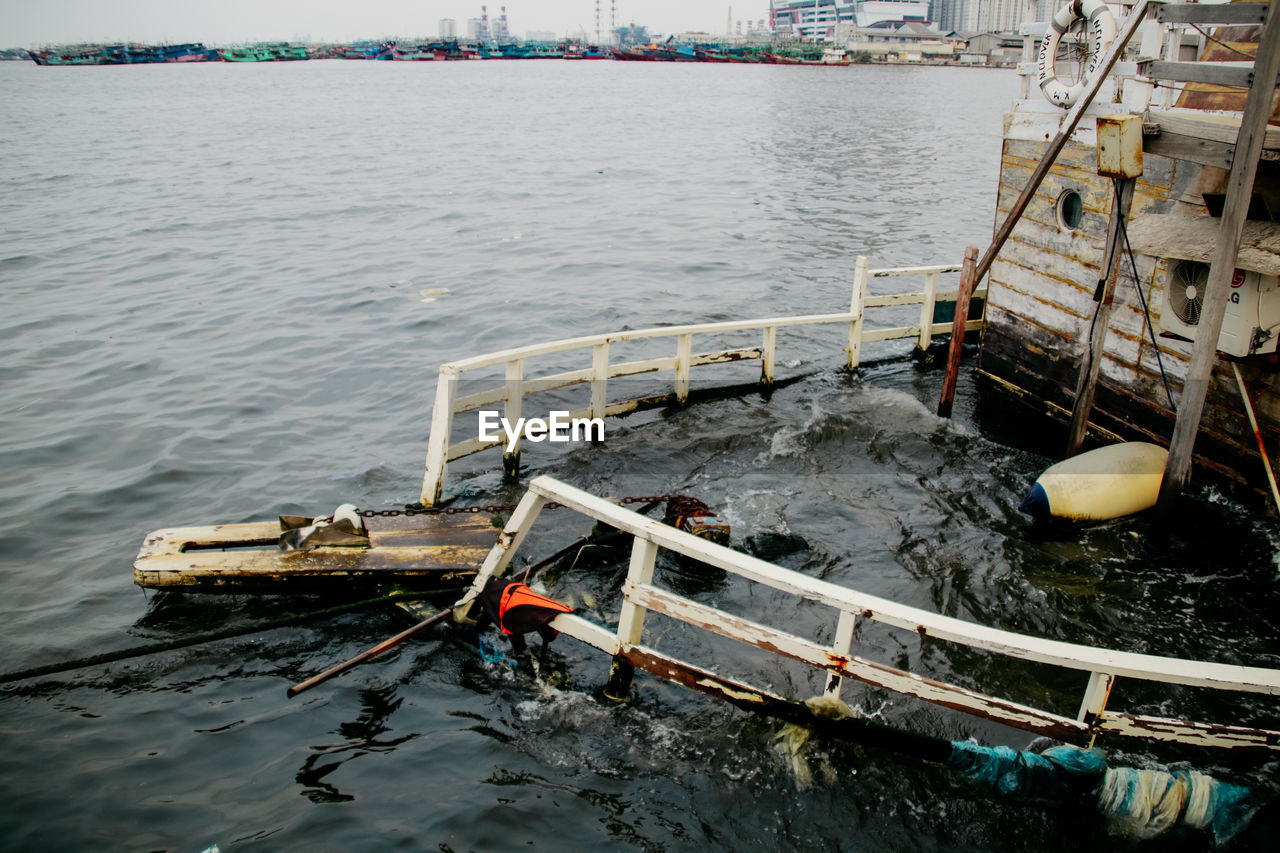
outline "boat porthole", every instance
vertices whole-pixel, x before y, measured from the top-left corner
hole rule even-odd
[[[1060,195],[1056,206],[1058,223],[1061,229],[1072,230],[1078,228],[1083,218],[1083,200],[1080,194],[1074,190],[1066,190]]]

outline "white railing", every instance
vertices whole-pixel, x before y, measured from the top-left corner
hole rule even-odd
[[[615,378],[666,371],[674,373],[672,391],[660,399],[684,404],[688,399],[692,369],[707,365],[760,360],[760,382],[766,386],[774,382],[778,328],[826,324],[848,324],[845,366],[851,369],[859,365],[863,343],[915,337],[919,349],[927,348],[934,335],[951,333],[954,323],[933,323],[936,303],[956,300],[956,291],[938,291],[940,275],[960,272],[960,264],[869,270],[866,256],[857,257],[850,308],[848,312],[652,328],[580,337],[522,346],[444,364],[439,371],[421,498],[423,506],[433,506],[440,501],[448,462],[504,444],[504,439],[482,440],[477,429],[471,438],[453,442],[453,420],[458,414],[503,404],[503,417],[513,425],[523,416],[525,396],[580,384],[591,383],[590,406],[568,413],[570,418],[601,418],[632,412],[656,398],[642,397],[609,401],[608,381]],[[676,338],[675,355],[620,363],[610,362],[611,344],[660,338]],[[543,376],[529,376],[528,360],[576,350],[590,350],[590,366]],[[920,304],[919,322],[909,326],[868,328],[864,322],[867,309],[904,306]],[[926,283],[922,292],[868,296],[868,279],[923,275]],[[760,343],[734,349],[694,352],[694,335],[718,335],[753,332]],[[506,377],[500,386],[458,397],[459,380],[467,373],[503,365]],[[520,438],[503,455],[504,469],[513,474],[519,466]],[[982,320],[969,320],[965,331],[981,329]],[[975,292],[975,298],[985,296],[985,289]]]
[[[614,656],[616,665],[638,667],[708,693],[749,705],[781,698],[663,654],[643,644],[646,615],[652,611],[712,633],[757,647],[830,673],[827,694],[838,694],[846,677],[1072,743],[1089,744],[1097,733],[1108,733],[1211,746],[1280,749],[1280,732],[1110,711],[1106,706],[1117,678],[1274,695],[1280,694],[1280,670],[1166,658],[1047,640],[988,627],[892,602],[791,571],[699,538],[545,476],[535,478],[481,568],[471,594],[510,564],[544,504],[551,500],[633,536],[630,568],[621,589],[623,597],[614,629],[568,613],[555,618],[552,627]],[[876,621],[926,637],[1017,659],[1088,673],[1078,714],[1072,718],[931,679],[859,657],[852,648],[857,619]],[[653,585],[655,557],[662,547],[751,581],[830,607],[835,628],[829,645],[717,610]]]

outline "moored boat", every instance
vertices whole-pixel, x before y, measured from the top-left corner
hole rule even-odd
[[[1273,81],[1251,87],[1280,48],[1265,39],[1266,4],[1162,5],[1139,3],[1119,22],[1103,4],[1087,3],[1059,11],[1054,29],[1092,27],[1085,64],[1073,64],[1052,34],[1038,54],[1024,56],[1023,93],[1007,117],[1001,164],[1000,212],[1004,222],[984,259],[991,275],[977,375],[994,388],[1068,423],[1068,454],[1077,452],[1088,433],[1105,441],[1149,441],[1170,447],[1161,500],[1167,512],[1194,464],[1200,478],[1267,495],[1267,470],[1280,440],[1280,376],[1274,369],[1277,332],[1280,328],[1280,226],[1274,221],[1280,181],[1271,163],[1280,153],[1280,112],[1272,108]],[[1175,17],[1210,32],[1211,38],[1184,62],[1165,62],[1181,31]],[[1145,59],[1113,76],[1107,73],[1127,44]],[[1250,428],[1250,400],[1257,400],[1258,430]]]
[[[407,46],[397,43],[394,48],[392,58],[395,61],[434,61],[437,57],[435,51],[426,45],[413,45]]]
[[[655,61],[656,57],[643,51],[636,49],[630,50],[616,47],[611,50],[613,58],[620,61]]]
[[[295,61],[306,60],[310,58],[305,45],[286,42],[275,42],[267,44],[268,49],[276,61]]]
[[[226,62],[266,62],[275,61],[276,56],[266,44],[252,44],[223,48],[220,52],[221,59]]]
[[[36,65],[60,66],[148,64],[209,61],[218,59],[217,51],[211,50],[199,43],[148,45],[131,43],[92,45],[87,44],[40,49],[27,52]]]
[[[28,51],[29,56],[37,65],[46,66],[68,66],[109,64],[103,55],[100,47],[85,45],[71,47],[50,48]]]
[[[306,60],[310,58],[305,45],[285,42],[260,42],[223,48],[220,52],[221,60],[228,62],[262,62]]]

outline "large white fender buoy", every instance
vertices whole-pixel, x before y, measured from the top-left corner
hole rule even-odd
[[[1117,26],[1113,14],[1103,0],[1072,0],[1056,13],[1051,23],[1051,29],[1041,44],[1038,60],[1038,82],[1044,96],[1052,103],[1063,108],[1068,108],[1075,104],[1098,69],[1103,57],[1117,36]],[[1069,87],[1058,79],[1055,67],[1056,55],[1063,36],[1076,19],[1087,20],[1087,40],[1089,47],[1089,59],[1079,82]]]
[[[1075,520],[1105,520],[1139,512],[1154,506],[1157,501],[1167,457],[1167,450],[1151,443],[1129,442],[1102,447],[1057,463],[1044,470],[1019,508],[1038,517],[1052,516]]]

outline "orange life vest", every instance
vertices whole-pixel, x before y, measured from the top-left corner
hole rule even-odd
[[[493,576],[487,581],[481,596],[481,603],[488,615],[506,635],[520,635],[541,629],[559,614],[574,612],[567,605],[537,593],[523,583]]]

